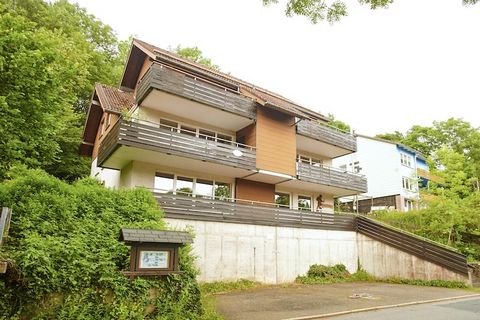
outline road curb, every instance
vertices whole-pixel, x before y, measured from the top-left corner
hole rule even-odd
[[[470,295],[465,295],[453,297],[435,299],[419,301],[410,302],[391,305],[372,307],[343,311],[324,314],[291,318],[286,318],[281,320],[311,320],[337,316],[356,313],[379,310],[409,306],[422,304],[438,302],[453,300],[471,298],[476,297],[480,297],[480,294],[472,294]]]

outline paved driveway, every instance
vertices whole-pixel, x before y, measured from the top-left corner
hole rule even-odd
[[[472,298],[474,299],[455,300],[429,304],[424,304],[411,306],[359,313],[337,317],[332,317],[327,319],[336,320],[401,320],[424,319],[447,320],[480,320],[480,298]]]
[[[458,289],[437,288],[403,285],[376,283],[342,283],[344,284],[321,285],[295,285],[284,287],[269,287],[217,295],[216,301],[218,311],[228,320],[244,320],[285,319],[305,316],[309,316],[364,308],[413,302],[469,295],[474,294],[470,291]]]

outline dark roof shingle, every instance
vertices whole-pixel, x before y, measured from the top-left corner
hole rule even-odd
[[[141,242],[142,243],[165,243],[184,244],[193,242],[192,236],[188,232],[180,231],[161,230],[137,229],[131,229],[123,228],[120,232],[120,240],[129,243]]]

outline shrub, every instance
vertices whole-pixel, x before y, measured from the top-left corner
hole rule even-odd
[[[0,205],[13,208],[13,212],[9,236],[0,251],[0,258],[11,260],[6,277],[0,283],[0,318],[57,319],[174,319],[183,318],[196,319],[202,312],[199,287],[195,279],[197,274],[189,247],[181,248],[180,266],[184,273],[167,277],[129,280],[120,271],[128,269],[129,257],[129,248],[118,240],[121,227],[140,227],[156,229],[164,229],[162,213],[151,193],[146,190],[108,190],[93,179],[81,180],[71,185],[54,178],[39,170],[16,169],[9,180],[0,185]]]
[[[307,273],[307,276],[311,278],[345,278],[349,276],[350,274],[347,270],[344,264],[339,264],[332,266],[328,266],[317,264],[314,265],[310,266],[310,267]]]

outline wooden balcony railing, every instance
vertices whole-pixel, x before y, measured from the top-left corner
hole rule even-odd
[[[317,166],[308,164],[301,162],[297,162],[297,175],[299,180],[300,180],[336,187],[352,190],[362,193],[367,192],[367,179],[362,175],[348,172],[335,168],[324,166]]]
[[[272,203],[266,203],[235,199],[226,199],[222,200],[209,198],[194,197],[183,194],[162,193],[154,190],[154,195],[162,209],[164,210],[166,218],[174,218],[192,220],[226,222],[276,226],[295,227],[351,231],[355,230],[355,215],[342,215],[308,211],[304,210],[296,210],[280,207]]]
[[[301,120],[297,125],[297,133],[304,136],[308,137],[331,144],[344,149],[354,152],[357,150],[357,145],[355,136],[349,133],[344,132],[335,128],[312,121],[306,120]]]
[[[253,100],[243,96],[236,92],[204,79],[198,78],[181,71],[159,64],[153,64],[143,77],[138,85],[136,97],[138,105],[149,94],[152,89],[156,89],[205,104],[229,112],[255,120],[256,114],[255,104]]]
[[[132,121],[119,120],[108,134],[104,141],[100,144],[98,159],[99,165],[102,165],[118,146],[128,146],[181,156],[249,170],[254,170],[256,167],[256,151],[254,147],[249,146],[234,142],[215,138],[212,142],[213,137],[196,137],[195,133],[166,126],[162,126],[149,122],[136,120]]]

